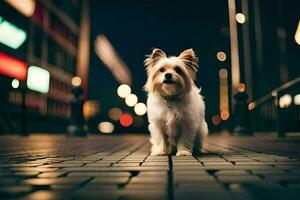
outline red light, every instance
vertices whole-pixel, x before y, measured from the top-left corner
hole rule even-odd
[[[0,74],[2,74],[9,77],[18,79],[23,81],[26,80],[27,74],[27,63],[23,61],[13,57],[4,53],[0,52]]]
[[[131,115],[127,113],[123,114],[122,114],[120,118],[120,124],[125,127],[126,127],[130,126],[133,122],[133,119]]]

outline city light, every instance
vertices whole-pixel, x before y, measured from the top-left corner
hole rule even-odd
[[[4,21],[2,17],[0,17],[0,42],[14,49],[17,49],[23,44],[27,37],[27,33],[23,30],[19,28],[11,23],[5,20]]]
[[[252,102],[248,104],[248,110],[253,110],[255,107],[256,106],[254,102]]]
[[[238,92],[245,92],[246,88],[246,85],[244,83],[240,83],[238,86]]]
[[[221,114],[221,119],[224,121],[228,119],[229,119],[229,115],[230,117],[229,112],[225,111],[222,111]]]
[[[19,83],[20,84],[18,79],[13,79],[11,83],[11,86],[15,89],[17,89],[19,87]]]
[[[279,104],[280,108],[285,108],[289,107],[292,102],[292,98],[290,94],[286,94],[282,96],[281,96],[279,100]]]
[[[225,68],[219,70],[219,78],[222,79],[226,79],[228,77],[228,73],[227,69],[223,69]]]
[[[221,119],[219,115],[213,115],[211,119],[212,123],[213,123],[213,125],[217,126],[221,123]]]
[[[131,82],[131,73],[129,69],[125,63],[120,57],[106,36],[102,35],[98,35],[95,40],[95,52],[105,65],[110,71],[114,77],[118,82],[123,83],[130,84]]]
[[[300,45],[300,20],[299,20],[295,35],[294,37],[297,44]]]
[[[294,96],[294,104],[296,105],[300,105],[300,94],[298,94]]]
[[[242,13],[237,13],[235,17],[236,17],[236,21],[241,24],[244,24],[246,20],[246,18],[244,14]]]
[[[218,60],[221,61],[225,61],[227,57],[226,55],[227,54],[222,51],[217,52],[217,56],[216,54]]]
[[[0,53],[0,74],[13,78],[15,78],[22,81],[26,80],[27,74],[27,63],[16,58],[1,52]]]
[[[126,98],[129,94],[130,96],[131,90],[131,89],[129,85],[125,84],[122,84],[118,87],[117,92],[118,96],[122,98]]]
[[[138,103],[134,106],[134,110],[137,115],[141,116],[145,114],[147,112],[147,108],[145,104],[143,103]]]
[[[80,86],[82,82],[81,78],[77,76],[76,76],[72,78],[71,82],[72,86],[77,87],[75,86]]]
[[[83,113],[85,118],[88,119],[97,115],[100,111],[100,105],[99,101],[95,100],[88,100],[84,103],[83,108]]]
[[[132,125],[133,121],[133,119],[131,115],[127,113],[123,114],[122,114],[120,118],[120,124],[125,127],[130,127],[128,126]]]
[[[220,93],[219,108],[222,121],[223,120],[227,120],[229,117],[229,98],[228,75],[228,70],[224,68],[223,68],[219,70],[220,86]]]
[[[30,66],[28,69],[27,87],[32,90],[43,93],[48,93],[49,89],[50,79],[50,73],[46,70],[40,67],[34,66]]]
[[[98,128],[100,132],[105,133],[111,133],[113,132],[115,128],[113,124],[109,122],[102,122],[98,124]]]
[[[27,17],[31,17],[33,14],[35,10],[36,5],[36,1],[34,0],[4,0],[13,7],[19,12],[25,16]]]
[[[136,105],[138,101],[138,99],[136,95],[135,94],[131,94],[127,96],[125,100],[126,105],[129,105],[127,106],[132,107]]]
[[[108,113],[109,116],[112,120],[117,121],[119,120],[121,115],[122,115],[122,110],[120,108],[114,107],[116,108],[111,108]]]

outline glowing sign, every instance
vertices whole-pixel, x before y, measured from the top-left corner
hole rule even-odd
[[[0,42],[14,49],[16,49],[20,47],[23,44],[27,37],[27,33],[23,30],[14,25],[0,17]]]
[[[27,72],[27,63],[11,56],[4,53],[0,52],[0,74],[13,78],[15,78],[19,80],[26,80]]]
[[[4,0],[18,11],[27,17],[31,17],[33,14],[35,10],[36,4],[35,0],[21,0],[23,1],[17,0]]]
[[[50,79],[50,73],[46,70],[42,68],[35,66],[30,66],[28,69],[27,87],[32,90],[43,93],[48,93],[49,89]]]

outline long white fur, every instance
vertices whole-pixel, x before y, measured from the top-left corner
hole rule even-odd
[[[182,66],[184,65],[180,57],[163,57],[153,64],[153,69],[148,70],[148,80],[145,87],[148,92],[147,109],[148,109],[149,129],[151,136],[150,141],[152,145],[151,150],[151,155],[165,155],[170,153],[170,147],[177,147],[177,151],[176,155],[180,156],[184,156],[192,155],[193,148],[200,152],[203,146],[204,141],[208,133],[208,128],[205,119],[205,106],[203,98],[200,94],[200,90],[194,83],[192,77],[189,77],[191,84],[191,89],[188,91],[183,91],[178,100],[170,102],[163,98],[161,93],[156,91],[151,91],[151,84],[155,84],[150,80],[151,73],[155,73],[155,68],[158,68],[164,65],[174,65],[174,61],[177,66]],[[184,74],[188,74],[186,69],[182,70],[186,70]]]

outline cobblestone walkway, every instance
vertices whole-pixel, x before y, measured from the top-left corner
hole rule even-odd
[[[0,136],[0,199],[44,200],[53,199],[115,199],[119,200],[132,199],[164,199],[169,200],[173,199],[180,200],[205,199],[238,199],[299,199],[300,191],[300,140],[278,140],[267,137],[235,137],[217,136],[209,137],[205,147],[205,151],[202,155],[197,157],[187,156],[183,157],[149,156],[150,145],[146,136],[91,136],[87,138],[68,138],[61,136],[34,135],[27,138],[22,138],[14,136]]]

